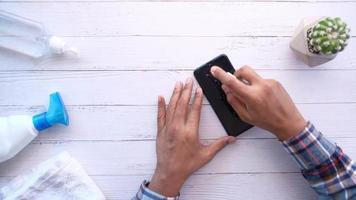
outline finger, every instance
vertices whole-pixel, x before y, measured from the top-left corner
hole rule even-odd
[[[238,99],[240,98],[233,96],[231,93],[227,95],[227,100],[233,108],[237,113],[241,119],[246,121],[246,120],[250,119],[250,116],[247,109],[245,104],[240,100]]]
[[[191,96],[193,83],[192,78],[187,78],[180,98],[177,105],[175,116],[179,117],[185,121],[187,118],[188,113],[189,109],[189,103]]]
[[[227,100],[229,95],[234,97],[239,100],[240,103],[244,105],[245,105],[245,101],[244,103],[241,99],[241,97],[239,97],[236,93],[232,92],[232,91],[228,86],[224,85],[222,85],[222,89],[226,95],[227,98]]]
[[[226,146],[229,144],[234,143],[236,140],[236,138],[232,136],[225,136],[218,139],[212,143],[207,146],[208,150],[208,154],[210,159],[211,159],[221,150]]]
[[[160,132],[163,128],[165,124],[166,120],[166,106],[164,97],[160,96],[158,98],[158,106],[157,123],[157,129],[159,134]]]
[[[222,86],[221,86],[226,95],[230,93],[231,93],[231,89],[227,86],[223,84]]]
[[[243,101],[239,99],[239,97],[234,95],[234,93],[232,93],[230,87],[229,89],[226,85],[222,85],[222,88],[226,95],[227,100],[229,103],[237,113],[241,119],[250,119],[250,116],[246,105]]]
[[[251,84],[252,84],[259,81],[259,80],[263,80],[262,79],[251,67],[245,65],[235,72],[235,75],[238,77],[243,79],[247,81]]]
[[[167,109],[166,116],[166,121],[171,121],[173,119],[176,108],[177,103],[181,95],[182,88],[182,84],[179,80],[175,85],[172,96],[171,96],[169,104]]]
[[[195,130],[199,128],[199,127],[201,112],[203,97],[203,93],[201,88],[197,88],[196,91],[193,104],[190,112],[188,118],[188,122]]]
[[[228,72],[227,72],[220,68],[216,66],[211,67],[211,71],[212,75],[225,85],[232,89],[234,93],[242,98],[249,98],[249,94],[248,90],[249,90],[248,86],[241,81],[236,78],[235,76]]]

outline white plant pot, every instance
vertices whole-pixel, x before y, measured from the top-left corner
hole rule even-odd
[[[336,53],[328,56],[320,54],[315,54],[311,52],[308,50],[307,35],[307,31],[317,23],[321,20],[325,18],[326,17],[308,17],[303,19],[297,28],[294,34],[290,43],[290,47],[303,62],[312,67],[315,66],[322,64],[331,60],[336,57]]]

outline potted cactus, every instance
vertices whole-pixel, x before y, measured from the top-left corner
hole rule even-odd
[[[316,18],[306,18],[302,20],[295,33],[290,43],[290,47],[304,62],[310,66],[316,66],[324,63],[336,57],[337,53],[343,51],[347,44],[350,37],[349,33],[350,31],[345,22],[343,22],[339,17],[333,18],[328,17]]]

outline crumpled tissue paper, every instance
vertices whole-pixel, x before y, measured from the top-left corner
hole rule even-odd
[[[69,153],[64,152],[42,163],[38,166],[30,171],[13,179],[9,184],[0,189],[0,199],[3,200],[63,200],[105,200],[105,197],[98,187],[82,168],[79,162],[74,159]]]

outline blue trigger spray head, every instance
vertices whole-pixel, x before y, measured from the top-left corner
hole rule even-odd
[[[37,115],[33,116],[32,120],[34,126],[39,132],[53,126],[53,125],[58,124],[62,124],[66,126],[68,126],[69,122],[69,118],[63,102],[59,93],[60,92],[57,92],[50,94],[50,101],[48,111]]]

